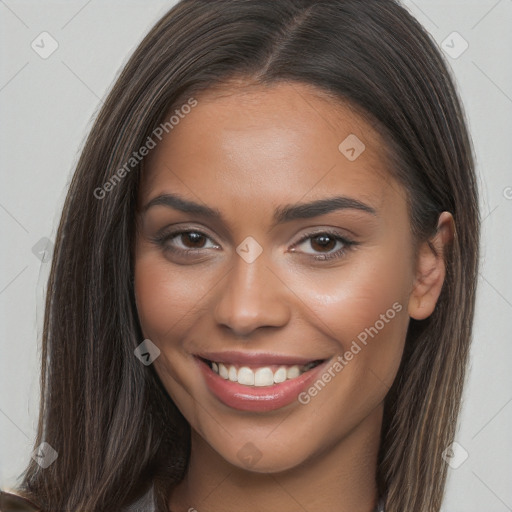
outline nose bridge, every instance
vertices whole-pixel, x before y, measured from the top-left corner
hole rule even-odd
[[[215,309],[215,319],[217,323],[228,327],[237,334],[245,336],[259,327],[268,326],[278,327],[286,324],[289,318],[289,308],[282,293],[284,285],[268,267],[269,261],[265,254],[261,253],[255,257],[254,248],[249,245],[240,244],[233,260],[233,266],[225,278],[224,285],[220,291],[218,300]]]

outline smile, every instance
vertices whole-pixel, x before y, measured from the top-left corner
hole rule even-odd
[[[233,409],[244,411],[259,412],[266,412],[276,410],[286,406],[297,400],[298,395],[328,366],[330,359],[299,360],[288,357],[263,357],[237,354],[233,357],[222,357],[226,354],[215,357],[208,358],[196,355],[194,359],[208,389],[215,398],[223,404]]]
[[[265,366],[257,368],[253,368],[246,366],[240,366],[211,361],[206,361],[214,372],[224,379],[233,382],[237,382],[242,385],[259,387],[270,386],[294,379],[322,363],[322,360],[317,360],[304,365],[278,366]]]

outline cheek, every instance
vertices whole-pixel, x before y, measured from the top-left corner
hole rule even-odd
[[[195,309],[200,308],[201,304],[201,297],[205,296],[212,287],[206,277],[197,271],[192,271],[172,265],[159,255],[151,253],[147,254],[140,253],[136,259],[135,270],[135,292],[139,317],[144,334],[147,338],[165,339],[172,329],[173,335],[177,335],[188,327],[186,323],[191,321]]]
[[[180,289],[170,288],[170,279],[163,270],[161,264],[157,262],[152,262],[151,258],[138,258],[135,267],[135,294],[137,302],[137,308],[142,328],[145,336],[153,340],[160,339],[169,330],[180,315],[184,306],[183,297],[180,297]],[[177,299],[173,301],[171,295]],[[172,308],[170,306],[172,299]]]
[[[301,299],[311,312],[309,321],[337,344],[337,353],[343,357],[343,377],[336,380],[346,396],[375,397],[376,402],[381,400],[393,382],[401,360],[409,319],[407,312],[408,292],[412,278],[410,254],[396,250],[392,244],[384,251],[382,246],[352,255],[352,260],[345,266],[323,273],[317,272],[314,277],[303,277],[301,283],[295,283],[301,291]]]
[[[353,253],[347,263],[339,268],[316,272],[308,275],[302,275],[301,282],[296,284],[301,296],[331,331],[344,333],[341,339],[354,337],[366,328],[371,326],[397,302],[406,310],[412,276],[410,269],[411,263],[408,254],[392,249],[386,251],[377,246],[373,249]],[[296,276],[289,274],[288,279],[297,280]]]
[[[194,310],[199,304],[199,298],[206,293],[200,279],[192,279],[187,276],[186,271],[174,268],[159,254],[154,252],[150,249],[143,249],[137,255],[135,266],[134,284],[138,315],[144,338],[150,339],[161,351],[160,355],[153,363],[156,371],[171,397],[182,410],[187,401],[186,396],[180,397],[181,388],[189,389],[191,383],[187,381],[188,375],[184,370],[187,366],[186,356],[181,345],[180,341],[193,326]]]

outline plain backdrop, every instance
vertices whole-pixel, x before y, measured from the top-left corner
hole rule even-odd
[[[1,58],[0,70],[1,160],[0,215],[1,236],[0,305],[1,344],[0,359],[0,487],[13,486],[30,458],[37,423],[39,387],[40,346],[44,295],[51,251],[66,190],[82,144],[103,98],[129,56],[151,26],[176,2],[169,1],[89,0],[74,1],[0,0]],[[482,225],[482,257],[471,362],[456,440],[469,456],[458,469],[450,469],[444,512],[512,512],[512,346],[510,332],[512,324],[511,256],[512,184],[512,0],[433,1],[409,0],[403,3],[436,39],[454,73],[468,118],[476,155],[481,195]],[[45,59],[40,54],[51,50],[58,43],[57,50]]]

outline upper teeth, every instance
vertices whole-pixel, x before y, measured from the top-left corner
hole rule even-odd
[[[222,363],[212,362],[212,370],[223,378],[241,384],[251,386],[270,386],[274,384],[281,383],[288,379],[293,379],[297,377],[314,366],[313,362],[300,367],[298,365],[288,366],[280,366],[277,370],[273,371],[270,367],[262,367],[254,370],[248,367],[243,366],[238,369],[233,365],[226,365]]]

